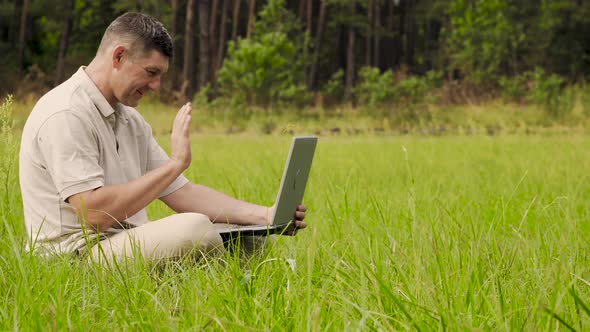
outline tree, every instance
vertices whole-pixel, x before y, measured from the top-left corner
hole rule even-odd
[[[209,46],[210,62],[209,60],[210,67],[209,69],[210,81],[214,90],[216,90],[216,80],[215,80],[217,68],[216,68],[218,52],[217,54],[218,47],[217,44],[219,41],[218,37],[219,25],[218,21],[219,13],[218,14],[219,0],[213,0],[211,6],[211,11],[209,23]]]
[[[348,35],[346,57],[345,85],[345,101],[352,101],[354,83],[355,73],[355,45],[356,33],[355,29],[352,25],[348,27]],[[356,4],[353,0],[349,6],[350,16],[353,17],[356,15]]]
[[[373,7],[374,14],[373,15],[374,19],[373,26],[374,37],[373,44],[373,60],[372,65],[379,68],[380,67],[380,63],[381,43],[380,45],[381,38],[380,34],[382,29],[381,24],[381,18],[382,14],[381,10],[382,4],[381,0],[373,0],[374,9]]]
[[[178,0],[171,0],[171,18],[170,31],[171,37],[173,41],[173,49],[174,47],[172,62],[170,66],[171,68],[171,72],[170,76],[171,82],[171,86],[172,90],[178,90],[178,66],[180,54],[179,49],[179,32],[177,28],[178,22]]]
[[[232,41],[236,42],[237,40],[239,21],[239,16],[241,0],[232,0],[234,1],[233,5],[232,18]]]
[[[195,15],[197,0],[188,0],[186,13],[185,38],[183,76],[184,81],[181,90],[182,94],[191,101],[196,90],[195,67],[195,27],[196,19]]]
[[[225,46],[227,38],[227,25],[228,15],[230,0],[223,0],[222,12],[222,16],[220,21],[219,38],[217,55],[216,70],[220,68],[223,61]]]
[[[311,69],[308,80],[308,86],[310,90],[314,90],[315,86],[319,63],[319,53],[322,46],[322,37],[324,29],[326,16],[327,6],[327,0],[321,0],[320,9],[317,28],[314,45],[314,50],[312,58],[312,64]]]
[[[210,0],[198,0],[199,26],[199,63],[198,88],[199,90],[205,87],[209,83],[210,77],[211,49],[210,45],[209,24],[209,18]]]
[[[270,106],[284,102],[298,102],[306,97],[304,68],[301,57],[303,42],[295,16],[285,8],[284,0],[269,0],[259,14],[259,18],[254,25],[250,38],[245,38],[229,43],[227,58],[219,72],[219,82],[220,90],[224,96],[236,102],[246,103],[252,105]]]
[[[54,85],[56,86],[62,82],[64,77],[64,65],[69,45],[70,34],[71,32],[74,18],[75,0],[67,0],[65,8],[65,20],[63,28],[61,33],[60,38],[56,70],[54,81]]]
[[[247,29],[246,38],[250,38],[253,29],[255,17],[255,13],[256,1],[254,0],[248,0],[248,12]]]
[[[21,11],[20,25],[19,34],[19,42],[17,62],[17,67],[19,71],[23,71],[24,67],[25,46],[27,29],[27,22],[28,12],[29,0],[23,0]]]

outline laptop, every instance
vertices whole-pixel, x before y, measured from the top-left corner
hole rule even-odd
[[[293,221],[297,206],[301,204],[309,174],[317,141],[317,136],[301,136],[293,138],[281,181],[275,202],[276,208],[270,225],[261,226],[253,225],[217,224],[216,227],[224,240],[245,236],[280,234],[287,235],[295,235],[297,231]]]

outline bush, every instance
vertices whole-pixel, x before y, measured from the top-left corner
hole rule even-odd
[[[302,51],[306,46],[305,38],[295,38],[297,26],[295,17],[285,8],[283,0],[270,0],[260,14],[260,20],[256,22],[251,38],[245,39],[239,39],[236,43],[230,42],[228,46],[228,55],[219,73],[220,90],[223,96],[230,99],[235,103],[268,107],[275,104],[288,103],[302,104],[308,101],[309,97],[305,83],[304,60],[301,56]]]
[[[357,100],[362,106],[371,109],[373,109],[395,99],[394,77],[391,71],[387,71],[380,73],[379,69],[374,67],[362,67],[359,73],[359,81],[354,90]]]
[[[506,102],[512,101],[513,102],[522,102],[527,94],[527,89],[526,85],[527,81],[527,77],[524,75],[519,75],[511,78],[509,77],[503,77],[499,79],[499,84],[502,98]]]
[[[9,95],[0,106],[0,152],[3,156],[0,162],[0,185],[4,189],[1,204],[2,211],[9,211],[17,205],[12,203],[14,199],[14,193],[19,192],[17,188],[12,188],[18,182],[12,180],[18,173],[17,167],[18,148],[18,143],[14,136],[15,121],[12,116],[13,110],[12,105],[13,101],[12,96]]]
[[[569,112],[573,107],[573,96],[570,92],[564,93],[563,89],[565,80],[556,74],[546,75],[545,71],[541,68],[537,68],[533,71],[526,74],[530,77],[530,90],[528,96],[527,95],[528,100],[544,107],[547,113],[553,116],[558,116]]]
[[[344,86],[343,81],[344,77],[344,73],[342,69],[341,69],[332,74],[332,75],[328,82],[325,83],[322,88],[322,92],[324,96],[328,97],[330,101],[335,102],[341,102],[344,97]]]

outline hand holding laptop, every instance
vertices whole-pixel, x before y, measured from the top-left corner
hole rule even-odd
[[[301,204],[299,205],[298,205],[295,212],[294,213],[294,217],[293,222],[296,230],[297,229],[302,229],[307,227],[307,223],[304,221],[305,217],[305,213],[307,209],[306,205]],[[271,207],[271,216],[274,216],[276,212],[276,205],[275,205]],[[272,225],[272,219],[268,220],[268,225]]]
[[[228,224],[223,228],[219,230],[222,237],[230,237],[242,235],[268,235],[272,234],[295,235],[298,229],[306,228],[307,224],[303,220],[305,217],[306,207],[301,204],[309,174],[317,141],[317,137],[313,136],[305,136],[303,137],[294,137],[291,146],[284,170],[275,204],[270,210],[270,225],[255,225],[251,226],[243,225],[234,225]]]

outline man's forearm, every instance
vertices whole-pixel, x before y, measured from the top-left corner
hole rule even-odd
[[[223,193],[202,185],[190,183],[161,199],[176,212],[197,212],[207,215],[214,223],[227,223],[249,225],[264,225],[270,223],[271,213],[271,209],[265,206],[257,205],[233,198]]]
[[[170,161],[165,164],[128,183],[122,184],[110,185],[71,196],[68,201],[72,205],[83,214],[83,218],[87,223],[95,228],[102,230],[106,230],[114,224],[122,221],[138,212],[159,196],[182,172],[182,167],[172,161]]]

